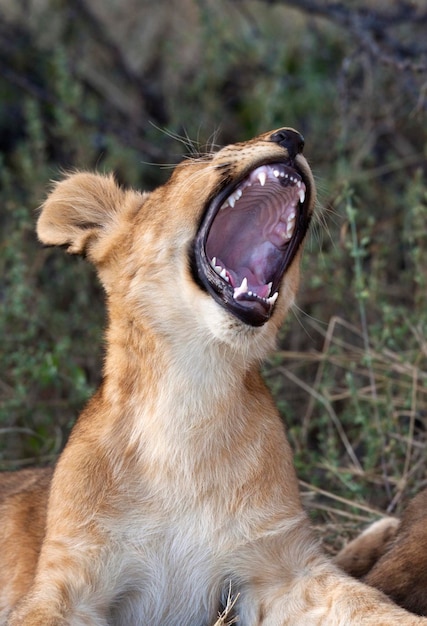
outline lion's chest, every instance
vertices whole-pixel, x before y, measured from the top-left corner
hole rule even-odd
[[[212,538],[194,522],[187,518],[157,521],[157,524],[141,523],[140,528],[130,527],[116,544],[120,551],[114,558],[114,568],[117,572],[115,596],[109,622],[112,626],[182,626],[186,624],[198,626],[210,626],[215,621],[223,594],[227,592],[228,581],[224,568],[224,554],[219,554],[218,545],[213,546]]]

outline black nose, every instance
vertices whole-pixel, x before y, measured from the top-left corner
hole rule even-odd
[[[294,159],[298,153],[302,153],[304,146],[304,140],[303,136],[299,133],[293,130],[289,129],[281,129],[270,136],[270,140],[277,143],[287,150],[289,155],[289,159]]]

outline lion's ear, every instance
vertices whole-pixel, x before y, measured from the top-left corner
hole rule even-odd
[[[81,254],[88,253],[91,257],[94,246],[106,235],[112,232],[115,226],[119,225],[123,214],[140,207],[144,196],[135,192],[125,191],[119,188],[112,175],[106,176],[88,173],[77,173],[69,176],[64,180],[56,184],[54,188],[42,206],[37,225],[37,233],[41,242],[50,245],[67,246],[68,253]]]

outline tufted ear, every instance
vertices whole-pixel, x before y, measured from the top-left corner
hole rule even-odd
[[[67,246],[68,253],[77,254],[87,254],[97,261],[95,250],[106,236],[113,232],[131,212],[132,216],[140,207],[146,195],[131,191],[124,191],[116,183],[112,175],[106,176],[88,173],[76,173],[57,183],[42,206],[37,225],[37,233],[41,242],[48,245]]]

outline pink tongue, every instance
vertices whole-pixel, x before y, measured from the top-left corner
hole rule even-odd
[[[267,285],[263,285],[260,287],[255,288],[257,289],[253,289],[254,293],[256,293],[257,296],[261,298],[267,298],[269,295],[270,287]],[[249,292],[251,289],[250,284],[249,286]]]
[[[266,298],[270,295],[269,293],[270,289],[268,285],[264,284],[260,284],[256,276],[249,268],[244,267],[239,270],[239,277],[234,271],[227,268],[227,273],[231,286],[234,288],[240,287],[244,278],[247,278],[247,290],[255,294],[260,298]],[[222,262],[220,258],[217,258],[216,263],[222,267],[226,267],[226,265]]]

